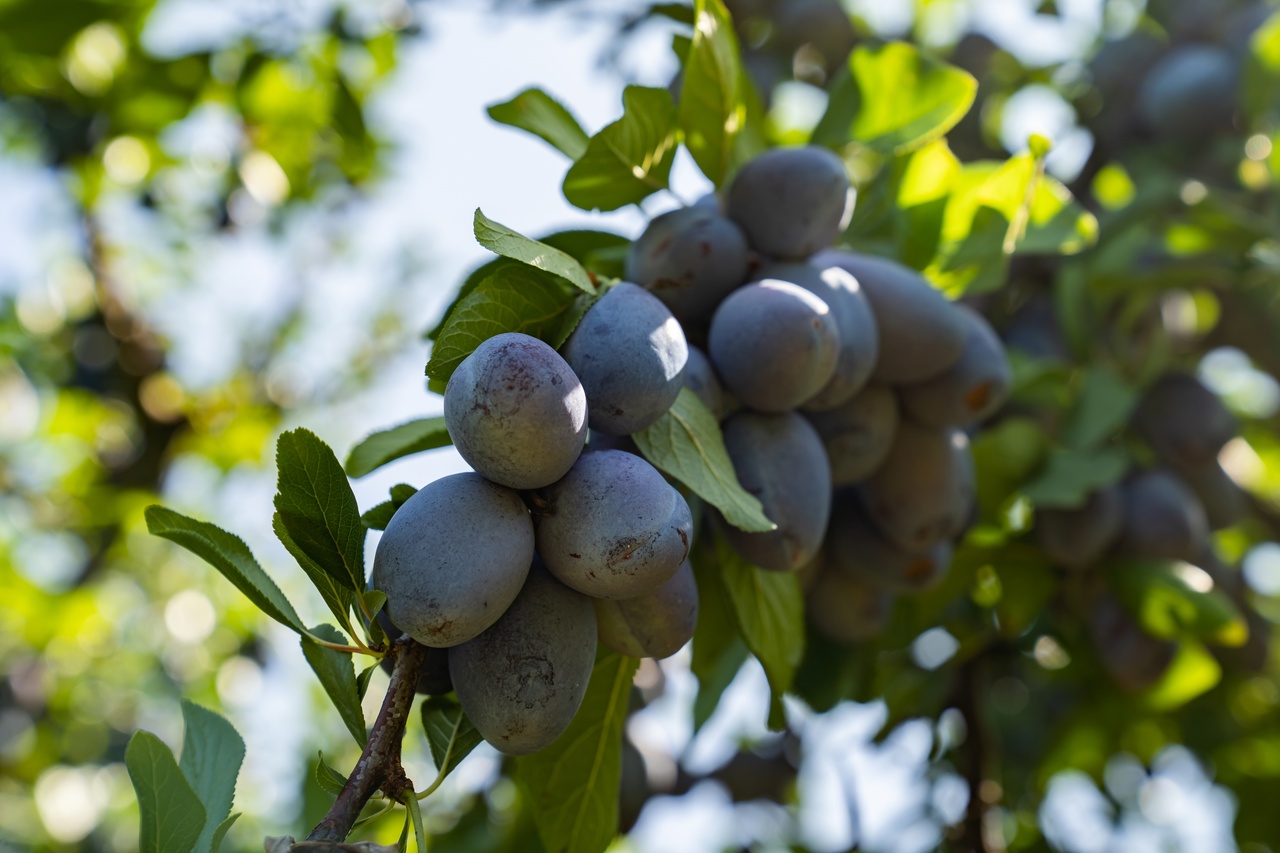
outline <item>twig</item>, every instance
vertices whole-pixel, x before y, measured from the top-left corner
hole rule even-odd
[[[414,794],[412,784],[406,777],[400,762],[402,740],[420,672],[426,656],[426,648],[407,637],[403,636],[392,644],[390,652],[394,662],[389,686],[381,708],[363,752],[339,795],[326,815],[307,837],[307,841],[344,841],[350,832],[364,807],[380,787],[392,801],[403,802]]]

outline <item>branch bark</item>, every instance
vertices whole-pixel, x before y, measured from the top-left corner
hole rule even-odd
[[[405,635],[392,645],[393,667],[386,695],[363,752],[345,785],[327,814],[307,837],[306,841],[342,842],[346,839],[364,807],[377,790],[382,789],[387,796],[398,803],[414,795],[412,784],[405,775],[400,759],[402,740],[415,693],[416,684],[426,656],[427,649]]]

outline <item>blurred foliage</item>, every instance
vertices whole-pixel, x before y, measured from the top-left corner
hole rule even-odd
[[[70,203],[62,220],[51,210],[47,230],[61,228],[74,239],[46,258],[36,280],[0,281],[0,792],[0,849],[127,849],[137,842],[137,814],[123,769],[127,736],[143,723],[173,735],[178,695],[216,708],[245,677],[253,684],[267,660],[252,606],[193,560],[145,534],[141,510],[159,494],[171,465],[195,464],[218,478],[264,464],[267,443],[281,422],[280,401],[299,402],[295,392],[267,387],[259,354],[245,350],[224,380],[203,388],[185,387],[165,361],[169,344],[139,309],[136,251],[114,226],[122,210],[138,210],[181,253],[204,243],[280,220],[322,198],[329,207],[377,177],[386,148],[365,122],[368,99],[396,65],[398,41],[414,19],[409,6],[390,4],[374,12],[335,4],[316,22],[277,2],[244,9],[242,28],[222,38],[198,32],[192,49],[167,43],[156,27],[174,6],[142,0],[11,0],[0,4],[0,154],[48,180]],[[300,301],[266,334],[270,351],[280,351],[303,320]],[[174,142],[175,128],[210,119],[193,148]]]
[[[1280,252],[1275,193],[1280,170],[1280,18],[1269,3],[1162,0],[1105,3],[1103,25],[1084,54],[1044,63],[984,34],[944,27],[947,2],[917,2],[909,39],[928,48],[909,52],[832,4],[788,0],[727,2],[760,102],[743,108],[771,144],[818,140],[840,148],[857,180],[860,201],[846,241],[860,250],[894,255],[984,309],[1013,348],[1018,388],[1005,416],[977,440],[980,515],[944,583],[923,596],[899,600],[888,629],[875,640],[847,650],[810,633],[791,688],[818,711],[844,700],[885,703],[884,740],[908,720],[927,719],[937,734],[927,780],[933,791],[959,775],[983,801],[995,849],[1047,849],[1040,809],[1053,780],[1068,770],[1088,775],[1119,822],[1142,811],[1107,782],[1118,761],[1136,761],[1147,775],[1167,746],[1184,744],[1237,800],[1236,838],[1244,850],[1280,849],[1271,803],[1280,791],[1280,673],[1275,652],[1276,590],[1246,582],[1240,559],[1280,537],[1280,455],[1274,377],[1280,374]],[[138,315],[103,216],[119,199],[156,215],[186,239],[236,231],[376,181],[386,148],[366,123],[366,101],[395,66],[397,41],[414,28],[408,6],[370,17],[339,6],[318,27],[299,23],[274,3],[226,44],[167,54],[148,46],[154,3],[11,0],[0,5],[0,147],[52,171],[73,200],[77,243],[48,266],[39,298],[0,293],[0,848],[128,849],[136,843],[137,817],[124,768],[126,738],[141,725],[176,735],[178,694],[213,707],[227,703],[236,676],[267,664],[260,617],[239,593],[166,543],[143,535],[142,509],[163,489],[166,467],[194,463],[222,476],[263,464],[266,445],[297,396],[268,385],[261,366],[302,321],[296,308],[271,328],[268,356],[248,347],[232,377],[209,388],[185,388],[165,365],[167,342]],[[1123,428],[1142,387],[1169,368],[1200,370],[1242,421],[1242,436],[1228,448],[1231,475],[1251,492],[1248,518],[1219,532],[1200,567],[1215,583],[1165,565],[1113,566],[1110,577],[1065,575],[1031,544],[1035,508],[1070,506],[1151,454]],[[1162,134],[1135,104],[1138,83],[1174,45],[1220,44],[1242,60],[1236,108],[1216,123],[1209,108],[1191,135]],[[1085,618],[1101,588],[1111,589],[1150,634],[1176,643],[1174,660],[1155,683],[1133,693],[1112,682]],[[519,792],[504,779],[430,820],[436,850],[528,850],[533,815]],[[735,634],[745,613],[706,607],[692,654],[703,683],[694,715],[700,725],[748,651]],[[1029,93],[1049,93],[1071,116],[1058,141],[1086,132],[1087,158],[1001,135],[1012,103]],[[592,144],[557,102],[536,91],[494,119],[541,131],[575,159]],[[229,117],[235,134],[226,157],[207,162],[166,142],[175,124],[205,113]],[[684,4],[654,4],[620,28],[620,39],[656,22],[677,28],[679,54],[710,40]],[[586,207],[620,207],[665,184],[671,159],[658,155],[659,169],[620,199],[572,192]],[[637,140],[625,115],[603,133],[635,143],[635,159],[669,151],[675,132]],[[308,774],[298,823],[315,823],[332,799]],[[210,189],[196,206],[175,201],[172,181],[197,170]],[[956,645],[947,661],[927,666],[919,650],[941,627]],[[824,113],[828,92],[853,88],[868,108]],[[786,782],[788,759],[758,758],[776,743],[767,739],[745,751]],[[628,165],[616,157],[581,166],[570,185]],[[670,98],[645,88],[646,94],[674,128]],[[373,836],[394,843],[400,822],[374,825]],[[946,735],[952,709],[964,714],[963,732]],[[960,849],[972,840],[961,825],[946,843]],[[1038,15],[1061,21],[1059,4],[1042,3]],[[722,176],[736,154],[719,160],[702,156]],[[919,111],[896,112],[896,98],[909,98]],[[436,446],[415,434],[396,446]],[[948,108],[976,97],[968,114]],[[769,639],[746,637],[757,654]]]

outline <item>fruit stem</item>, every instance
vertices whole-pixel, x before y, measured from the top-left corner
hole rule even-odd
[[[407,784],[400,761],[402,739],[414,699],[417,680],[426,656],[426,648],[405,635],[391,644],[389,652],[393,660],[393,668],[385,697],[364,749],[347,782],[326,815],[307,837],[308,841],[344,841],[352,829],[362,810],[379,788],[383,788],[391,800],[402,803],[406,796],[413,796],[412,784]]]

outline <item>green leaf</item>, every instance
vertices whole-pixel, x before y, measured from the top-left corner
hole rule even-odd
[[[325,762],[322,752],[318,752],[318,760],[314,772],[314,778],[321,789],[332,795],[337,796],[343,789],[347,783],[348,779]]]
[[[456,700],[443,696],[432,696],[423,701],[421,710],[423,723],[430,751],[437,770],[437,782],[444,779],[482,740]]]
[[[1198,568],[1182,563],[1159,560],[1130,559],[1115,561],[1109,566],[1108,581],[1117,598],[1134,616],[1145,632],[1160,639],[1177,639],[1189,634],[1216,645],[1241,646],[1248,640],[1248,627],[1243,615],[1227,595],[1212,586],[1208,575]]]
[[[416,420],[385,430],[371,434],[352,449],[347,459],[345,469],[349,477],[360,478],[393,461],[408,455],[432,449],[448,446],[451,442],[443,417],[433,417]]]
[[[431,341],[436,341],[449,321],[452,314],[463,299],[475,290],[482,281],[499,270],[506,267],[519,267],[519,263],[503,257],[497,257],[483,264],[471,271],[463,282],[453,300],[435,327],[426,333],[424,337]]]
[[[1137,390],[1111,370],[1101,366],[1093,366],[1087,371],[1078,399],[1063,428],[1062,436],[1066,445],[1080,449],[1087,449],[1097,445],[1117,432],[1127,423],[1137,401],[1138,395]]]
[[[631,241],[625,237],[608,232],[588,229],[573,229],[552,233],[540,238],[541,242],[565,253],[576,259],[588,270],[602,277],[620,279],[625,276],[625,263]]]
[[[230,815],[216,827],[211,838],[210,853],[219,853],[222,843],[232,826],[240,817],[240,813],[235,813]]]
[[[150,732],[139,731],[132,736],[126,749],[125,763],[138,799],[140,815],[139,853],[172,853],[191,850],[200,838],[206,821],[206,810],[183,774],[168,747]]]
[[[149,532],[178,544],[206,561],[238,588],[264,613],[287,627],[301,633],[306,629],[291,604],[258,563],[243,540],[209,523],[195,520],[158,505],[152,505],[145,510],[145,517]]]
[[[585,151],[567,172],[563,185],[564,195],[570,203],[582,209],[608,211],[641,201],[654,192],[666,188],[678,141],[676,108],[667,89],[629,86],[623,92],[623,116],[591,138]]]
[[[282,525],[299,549],[338,583],[357,595],[365,591],[364,543],[367,531],[361,521],[356,499],[345,474],[332,450],[313,433],[301,428],[282,433],[277,443],[278,476],[275,503]]]
[[[1039,508],[1072,509],[1082,507],[1091,493],[1118,482],[1129,468],[1130,460],[1127,454],[1119,448],[1105,447],[1091,450],[1058,449],[1051,452],[1039,473],[1020,491]]]
[[[618,802],[621,779],[621,741],[631,687],[638,660],[602,650],[598,656],[584,700],[568,729],[552,744],[536,754],[515,758],[515,779],[525,789],[538,830],[548,853],[601,853],[616,835],[618,824]]]
[[[813,142],[837,148],[852,141],[885,153],[903,154],[924,146],[942,136],[963,118],[973,103],[978,83],[969,73],[929,56],[913,45],[902,42],[892,42],[876,47],[858,47],[851,53],[845,68],[840,71],[832,85],[828,110],[813,133]]]
[[[521,92],[509,101],[489,106],[486,111],[494,121],[524,130],[541,138],[573,160],[580,158],[588,147],[588,136],[577,121],[565,107],[541,89],[531,88]]]
[[[182,706],[185,727],[183,747],[179,767],[206,810],[206,822],[194,849],[198,853],[211,850],[215,831],[229,815],[233,801],[237,778],[245,752],[244,742],[231,724],[220,715],[184,699]]]
[[[702,499],[716,507],[730,524],[748,532],[768,532],[777,527],[765,516],[760,501],[744,490],[738,480],[724,443],[722,432],[714,416],[694,393],[682,387],[672,408],[655,424],[631,437],[649,462],[685,485]]]
[[[558,277],[523,264],[511,264],[501,268],[484,280],[457,305],[435,343],[426,370],[428,377],[445,383],[456,368],[479,344],[496,335],[507,332],[518,332],[538,338],[558,349],[596,298],[569,287]]]
[[[340,624],[349,625],[349,614],[356,604],[355,594],[322,568],[305,552],[298,546],[284,526],[281,516],[278,512],[273,514],[272,527],[277,537],[308,577]]]
[[[1002,286],[1009,257],[1013,253],[1074,254],[1093,244],[1097,234],[1097,220],[1075,202],[1068,188],[1044,174],[1043,160],[1025,152],[1006,161],[979,161],[965,164],[954,181],[943,218],[939,254],[925,273],[948,293],[983,293]]]
[[[588,273],[578,261],[568,254],[547,244],[528,238],[509,228],[488,218],[477,208],[474,215],[474,231],[476,239],[482,246],[499,255],[534,267],[560,277],[587,294],[595,294],[596,288]]]
[[[729,605],[730,600],[722,578],[711,537],[704,535],[696,538],[691,557],[698,593],[699,611],[693,639],[691,669],[698,680],[698,690],[694,707],[694,726],[696,732],[710,718],[724,692],[737,674],[749,653],[739,634],[735,616]]]
[[[759,153],[761,139],[758,132],[759,110],[752,111],[753,92],[741,65],[739,48],[732,20],[722,0],[696,0],[694,11],[694,36],[683,61],[683,80],[679,104],[679,119],[686,147],[704,174],[718,187],[723,185],[742,163]]]
[[[749,564],[736,554],[722,537],[716,537],[716,557],[739,631],[747,646],[762,664],[771,688],[769,727],[778,731],[786,725],[782,697],[790,688],[804,651],[804,602],[798,577],[793,573],[771,572]]]
[[[391,489],[391,499],[375,506],[362,515],[362,521],[367,528],[378,530],[385,530],[396,512],[417,490],[413,487],[406,484],[398,484]]]
[[[1147,707],[1160,711],[1171,711],[1212,689],[1220,682],[1222,674],[1221,665],[1203,645],[1192,640],[1185,639],[1179,643],[1177,652],[1160,681],[1141,695]]]
[[[319,679],[323,688],[356,741],[363,747],[367,739],[363,714],[351,654],[327,648],[305,636],[300,639],[304,656]],[[323,624],[311,629],[311,634],[323,640],[338,644],[346,644],[346,639],[334,626]]]

